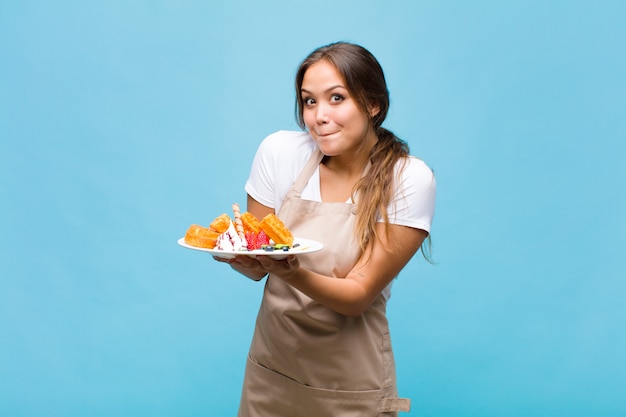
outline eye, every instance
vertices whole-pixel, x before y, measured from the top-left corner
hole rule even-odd
[[[315,104],[315,100],[313,99],[308,97],[304,97],[302,100],[305,106],[311,106]]]
[[[340,94],[333,94],[331,97],[331,102],[340,102],[344,100],[344,96]]]

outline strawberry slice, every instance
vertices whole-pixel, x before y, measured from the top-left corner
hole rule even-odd
[[[268,245],[270,244],[269,240],[271,240],[269,238],[265,232],[261,230],[258,234],[257,236],[256,243],[256,249],[260,249],[263,245]]]
[[[245,236],[247,243],[247,249],[251,251],[252,250],[257,249],[257,234],[253,232],[246,232]]]

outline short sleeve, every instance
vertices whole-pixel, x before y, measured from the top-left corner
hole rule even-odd
[[[396,190],[392,204],[388,207],[389,223],[417,228],[430,232],[432,222],[434,213],[436,194],[436,181],[432,170],[420,159],[413,157],[409,157],[406,162],[404,168],[397,179],[397,183]]]
[[[256,152],[251,168],[249,177],[246,183],[245,188],[246,192],[253,198],[262,204],[269,207],[274,208],[275,204],[274,198],[275,192],[275,184],[273,180],[275,177],[273,170],[276,165],[275,159],[278,155],[273,146],[272,146],[271,136],[262,141]]]

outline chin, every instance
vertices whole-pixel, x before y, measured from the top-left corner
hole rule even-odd
[[[326,156],[337,156],[341,154],[342,153],[335,148],[331,146],[324,146],[322,143],[321,145],[318,141],[317,145],[321,152]]]

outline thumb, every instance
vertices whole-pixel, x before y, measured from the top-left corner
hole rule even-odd
[[[299,261],[296,255],[289,255],[287,258],[287,262],[290,268],[295,268],[299,267]]]

